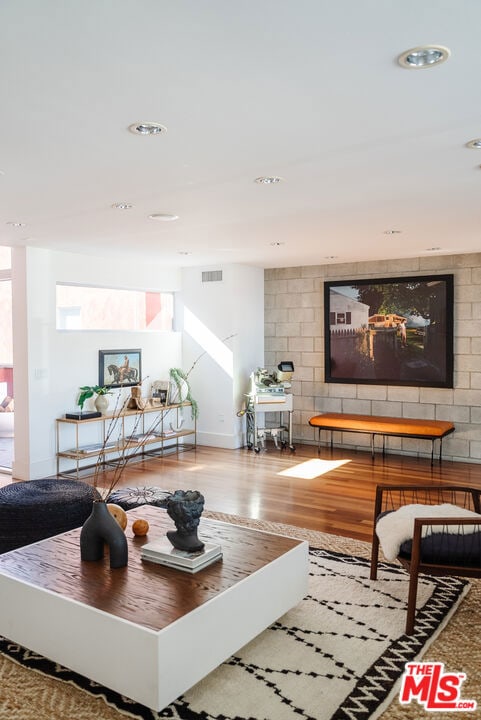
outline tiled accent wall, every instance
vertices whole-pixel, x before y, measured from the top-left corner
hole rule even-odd
[[[293,360],[295,367],[292,389],[294,396],[293,433],[295,442],[317,443],[317,432],[308,425],[309,417],[320,412],[342,412],[430,419],[449,420],[455,422],[456,432],[443,440],[443,458],[481,463],[481,253],[464,255],[434,256],[410,259],[270,269],[265,271],[265,366],[272,371],[281,360]],[[328,280],[343,280],[431,274],[454,273],[454,389],[324,383],[323,281]],[[392,452],[430,457],[431,442],[387,437],[386,450]],[[338,434],[335,443],[367,450],[371,447],[369,435],[344,433],[341,439]]]

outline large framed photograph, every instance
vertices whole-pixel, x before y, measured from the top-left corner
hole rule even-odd
[[[99,350],[99,386],[122,387],[126,387],[139,384],[141,380],[141,349],[122,349],[118,350]]]
[[[453,388],[453,274],[328,282],[324,283],[325,357],[325,381],[331,383],[377,384]]]

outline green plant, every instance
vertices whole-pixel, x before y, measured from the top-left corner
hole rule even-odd
[[[77,401],[77,403],[82,411],[83,407],[86,400],[94,396],[94,394],[103,395],[112,394],[111,390],[105,386],[97,386],[80,386],[80,392]]]
[[[191,403],[191,410],[192,418],[197,418],[199,411],[197,401],[192,398],[190,385],[188,379],[188,374],[178,368],[171,368],[169,371],[169,375],[177,387],[179,395],[179,400],[182,396],[182,386],[184,382],[187,388],[186,400]]]

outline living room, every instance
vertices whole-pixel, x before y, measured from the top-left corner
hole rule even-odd
[[[480,64],[477,34],[481,9],[472,2],[377,4],[364,2],[208,3],[108,0],[64,5],[7,0],[0,11],[2,45],[7,60],[0,65],[0,80],[7,100],[0,122],[6,142],[0,165],[3,199],[1,245],[12,248],[13,344],[15,427],[13,471],[1,483],[56,478],[59,470],[57,420],[78,409],[79,387],[99,384],[99,352],[135,348],[142,353],[142,399],[151,399],[155,381],[167,382],[172,367],[188,372],[192,395],[199,404],[195,450],[128,465],[118,487],[195,488],[206,496],[202,528],[245,527],[246,545],[273,535],[308,543],[316,588],[306,622],[302,603],[287,612],[285,626],[263,631],[244,654],[237,653],[184,698],[162,710],[108,691],[125,675],[124,654],[112,637],[112,686],[102,679],[82,685],[84,675],[51,667],[41,644],[19,657],[7,640],[1,650],[4,683],[0,697],[0,717],[43,718],[243,718],[290,720],[294,717],[392,719],[430,715],[418,702],[400,707],[394,683],[377,699],[351,716],[339,685],[373,678],[365,664],[375,667],[377,646],[403,644],[408,580],[394,567],[396,614],[368,576],[376,485],[386,483],[481,486],[481,255],[478,194],[479,104],[470,82]],[[334,380],[325,285],[399,280],[405,284],[451,276],[455,292],[445,309],[453,324],[443,343],[453,380],[422,382]],[[57,290],[60,285],[174,294],[173,329],[164,331],[59,328]],[[409,659],[427,658],[467,677],[462,698],[479,698],[479,651],[476,644],[480,581],[457,579],[445,613],[425,634],[417,626]],[[273,373],[285,361],[293,362],[293,448],[277,448],[269,437],[258,453],[247,448],[246,397],[256,368]],[[321,436],[308,420],[324,413],[453,422],[455,430],[442,441],[442,464],[424,438],[347,433]],[[287,597],[288,581],[269,590],[262,584],[227,617],[206,620],[207,635],[180,658],[181,664],[231,632],[256,595]],[[114,593],[125,607],[134,605],[124,592],[141,563],[116,571],[102,566],[103,582],[95,586],[106,605]],[[419,601],[427,614],[444,584],[422,580]],[[205,590],[186,578],[173,606]],[[418,330],[417,349],[437,325],[427,314]],[[75,590],[94,572],[76,557]],[[403,354],[400,325],[389,334],[399,356]],[[313,658],[293,653],[315,636]],[[140,547],[129,522],[127,534],[132,559]],[[69,643],[54,641],[51,659],[63,665],[55,651]],[[153,519],[155,507],[133,512]],[[407,341],[416,334],[412,312]],[[264,633],[275,637],[263,650]],[[362,606],[350,612],[352,597]]]
[[[116,258],[109,263],[117,286],[155,288],[176,293],[176,331],[157,333],[124,333],[93,331],[61,331],[56,329],[55,290],[57,282],[102,286],[102,278],[91,257],[31,248],[12,249],[14,274],[18,279],[22,272],[29,289],[28,300],[14,304],[14,325],[19,335],[22,327],[28,328],[27,344],[14,347],[16,421],[14,478],[25,480],[52,475],[56,471],[55,420],[75,408],[79,386],[98,382],[98,351],[110,347],[141,347],[145,395],[149,395],[152,381],[169,379],[169,368],[182,366],[187,372],[200,354],[205,355],[189,377],[192,391],[202,409],[197,424],[198,444],[235,449],[245,444],[245,429],[238,414],[250,389],[250,373],[258,367],[276,368],[281,360],[291,359],[296,367],[291,387],[294,395],[293,435],[296,442],[315,443],[317,434],[307,421],[320,411],[351,412],[454,421],[457,432],[445,440],[443,450],[444,459],[479,462],[481,454],[479,428],[481,421],[481,396],[479,362],[481,346],[481,324],[478,319],[481,282],[480,254],[450,255],[335,265],[261,269],[241,265],[215,266],[223,272],[223,282],[202,284],[203,267],[163,271],[151,264],[137,263],[135,280],[131,278],[130,262]],[[376,384],[330,384],[324,382],[323,281],[390,276],[406,277],[447,273],[454,275],[454,387],[411,387]],[[193,317],[219,339],[230,338],[225,344],[232,357],[231,375],[210,355]],[[429,449],[422,441],[389,439],[389,450],[429,456]],[[369,449],[369,437],[347,437],[347,446]],[[182,326],[185,317],[190,324],[187,330]]]

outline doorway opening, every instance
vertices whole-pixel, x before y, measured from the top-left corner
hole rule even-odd
[[[14,445],[14,396],[13,373],[13,344],[12,311],[11,255],[11,248],[0,246],[0,253],[0,472],[12,472]]]

